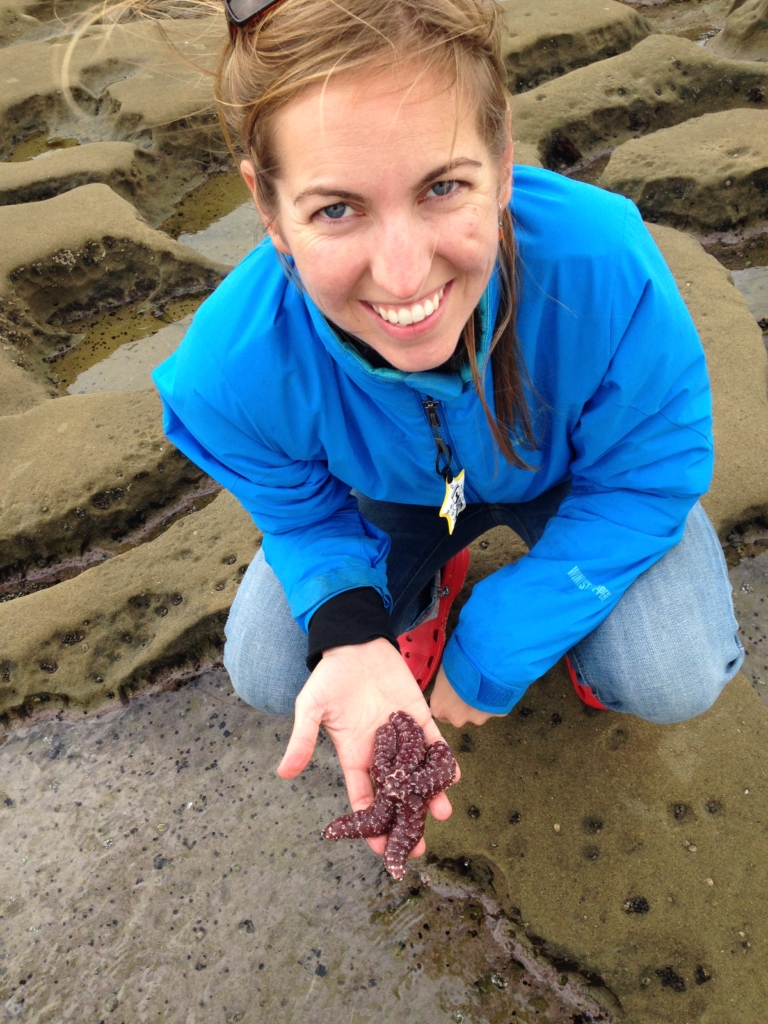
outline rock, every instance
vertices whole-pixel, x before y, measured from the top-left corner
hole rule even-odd
[[[127,142],[103,142],[54,150],[34,160],[0,163],[0,206],[41,201],[83,185],[98,182],[106,184],[151,220],[157,213],[157,199],[158,157]]]
[[[0,592],[15,593],[20,583],[44,584],[73,574],[144,538],[168,517],[217,492],[217,486],[166,440],[162,431],[161,402],[154,391],[64,397],[54,402],[44,402],[24,413],[0,418]]]
[[[155,303],[180,295],[212,291],[229,268],[222,267],[148,226],[132,206],[104,184],[91,184],[44,201],[0,208],[0,236],[5,240],[0,255],[0,333],[13,347],[17,362],[47,384],[48,367],[53,357],[67,350],[72,344],[68,326],[90,313],[145,297]]]
[[[225,39],[225,23],[222,17],[170,20],[161,31],[157,24],[139,19],[119,25],[92,25],[70,53],[70,39],[24,42],[0,51],[0,159],[37,139],[43,152],[46,138],[74,139],[80,142],[127,141],[153,151],[163,165],[155,183],[153,200],[159,211],[152,221],[158,223],[171,212],[173,203],[208,171],[229,160],[216,123],[211,69]],[[65,83],[63,67],[71,55]]]
[[[230,494],[223,493],[204,509],[177,522],[162,535],[54,587],[0,605],[0,710],[24,713],[48,704],[52,707],[73,706],[88,710],[119,694],[123,699],[142,686],[168,684],[198,673],[204,665],[220,659],[224,623],[237,586],[258,545],[259,535],[250,517]]]
[[[572,70],[615,55],[629,49],[650,33],[650,26],[636,12],[613,0],[501,0],[505,11],[503,49],[511,92],[522,92]]]
[[[181,119],[194,119],[207,108],[206,120],[212,124],[212,78],[201,70],[212,66],[216,53],[225,41],[225,22],[223,17],[174,20],[165,23],[162,31],[157,23],[139,19],[121,24],[91,26],[71,50],[69,38],[23,43],[0,51],[0,78],[4,83],[0,104],[0,150],[6,150],[28,134],[39,134],[46,126],[50,134],[65,137],[71,128],[82,141],[102,141],[140,131],[151,133],[144,141],[149,146],[152,132]],[[68,102],[62,84],[72,91],[73,108]],[[69,57],[66,82],[64,64]]]
[[[650,225],[649,229],[661,250],[692,316],[705,349],[713,396],[716,462],[712,486],[702,502],[721,538],[725,539],[736,525],[768,511],[768,400],[766,396],[766,351],[761,334],[742,295],[733,285],[729,272],[703,250],[697,241],[687,234],[657,225]]]
[[[56,396],[56,391],[33,376],[17,364],[15,359],[11,358],[12,351],[10,346],[3,343],[0,352],[0,417],[16,414],[27,410],[43,401]]]
[[[623,144],[614,151],[600,179],[601,186],[629,197],[635,202],[646,220],[661,222],[702,235],[756,226],[768,218],[768,109],[742,109],[701,115],[684,123]]]
[[[542,959],[554,959],[564,973],[592,979],[591,993],[617,1021],[636,1024],[755,1022],[764,1018],[768,920],[754,909],[762,905],[765,878],[761,868],[768,811],[768,769],[764,755],[768,729],[767,711],[742,674],[729,684],[712,711],[689,722],[661,727],[629,716],[591,710],[580,704],[561,663],[529,689],[523,701],[529,714],[512,713],[471,731],[471,744],[462,744],[462,734],[448,726],[440,727],[462,766],[462,783],[450,792],[455,813],[444,824],[430,820],[425,837],[431,857],[463,865],[463,873],[492,879],[493,889],[510,918],[509,936],[526,934]],[[466,812],[471,805],[482,811],[475,819]]]
[[[743,0],[731,8],[723,30],[706,43],[707,48],[725,57],[754,61],[768,61],[768,0]]]
[[[543,167],[539,158],[537,149],[534,145],[516,140],[514,147],[514,162],[518,164],[537,167]]]
[[[6,46],[28,38],[43,39],[60,34],[64,29],[64,18],[71,18],[92,6],[92,0],[67,0],[65,7],[54,0],[4,0],[0,5],[0,46]]]
[[[544,166],[556,170],[579,166],[610,152],[629,139],[675,125],[700,114],[762,104],[768,91],[768,65],[738,61],[716,56],[685,38],[652,34],[627,52],[573,72],[514,98],[512,116],[514,138],[535,145]]]

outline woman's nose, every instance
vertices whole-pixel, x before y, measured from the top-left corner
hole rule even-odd
[[[434,233],[427,224],[415,217],[403,215],[389,218],[379,223],[379,230],[374,233],[372,249],[370,257],[371,275],[375,284],[390,297],[404,301],[421,297],[429,275],[436,244]]]

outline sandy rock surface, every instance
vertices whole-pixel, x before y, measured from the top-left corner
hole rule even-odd
[[[766,1004],[768,925],[761,909],[764,899],[763,853],[768,815],[768,771],[764,755],[768,726],[767,712],[745,678],[738,675],[711,711],[688,723],[660,727],[611,712],[591,711],[579,703],[560,665],[530,689],[517,710],[478,729],[444,730],[462,768],[462,783],[452,794],[455,811],[448,823],[428,825],[427,846],[437,857],[477,860],[491,868],[494,889],[514,923],[558,961],[591,971],[606,984],[592,993],[625,1024],[665,1024],[692,1021],[702,1024],[759,1024]],[[490,778],[505,780],[503,789],[489,789]]]
[[[6,46],[24,39],[41,39],[50,38],[64,31],[68,20],[92,6],[91,0],[68,0],[64,3],[53,0],[4,0],[0,5],[0,46]]]
[[[178,54],[204,65],[212,63],[214,51],[221,45],[225,26],[222,18],[185,19],[168,23],[164,36],[155,24],[140,21],[108,26],[93,25],[70,54],[69,39],[24,42],[0,51],[0,79],[5,84],[0,97],[0,153],[6,156],[21,139],[47,128],[49,134],[65,136],[71,131],[82,141],[95,141],[144,133],[147,145],[169,125],[182,119],[202,119],[210,124],[213,118],[211,78],[193,67],[186,66]],[[199,145],[200,138],[187,129],[189,146]],[[74,105],[68,104],[63,86],[69,87]]]
[[[723,30],[706,43],[707,48],[723,56],[737,59],[768,61],[768,0],[745,0],[745,2],[734,5],[726,20]]]
[[[0,235],[6,241],[0,252],[0,329],[5,343],[12,345],[19,363],[46,382],[48,370],[44,360],[67,349],[78,319],[91,312],[145,297],[160,303],[178,295],[212,291],[227,270],[148,226],[132,205],[103,184],[91,184],[42,202],[0,207]]]
[[[49,704],[53,708],[75,706],[89,710],[120,694],[124,699],[142,687],[191,677],[220,658],[224,623],[238,584],[258,546],[259,534],[248,515],[231,495],[223,494],[201,511],[184,517],[156,538],[54,587],[0,605],[0,701],[4,709],[32,711]]]
[[[720,536],[724,539],[737,523],[749,520],[768,511],[768,401],[766,397],[767,361],[761,333],[742,296],[732,284],[729,273],[689,235],[658,225],[651,225],[650,229],[670,268],[696,325],[704,347],[712,386],[716,461],[712,486],[702,501]]]
[[[109,185],[116,193],[132,203],[142,212],[155,204],[151,197],[158,185],[157,158],[151,153],[125,142],[103,142],[52,151],[32,160],[0,163],[0,205],[28,203],[47,199],[83,185],[98,182]]]
[[[229,163],[227,151],[216,124],[210,72],[221,47],[225,31],[223,11],[221,17],[175,19],[161,32],[155,23],[138,20],[118,25],[95,25],[89,28],[71,52],[65,25],[61,24],[58,38],[35,38],[0,50],[0,157],[18,159],[46,151],[46,140],[82,144],[110,141],[127,141],[152,152],[156,162],[156,174],[137,205],[157,225],[169,215],[175,202],[193,185],[204,180],[207,173]],[[78,170],[90,172],[84,180],[105,180],[104,158],[87,146]],[[71,187],[66,173],[49,181],[49,189],[59,185],[61,191]]]
[[[702,115],[675,126],[625,143],[614,151],[601,177],[601,186],[631,198],[638,206],[645,220],[664,223],[702,235],[749,228],[764,222],[768,216],[768,109],[748,108]]]
[[[627,52],[570,73],[515,98],[512,113],[513,131],[517,139],[536,145],[544,166],[560,171],[611,152],[615,147],[632,138],[675,125],[700,114],[762,104],[768,94],[768,66],[757,62],[735,61],[714,55],[684,38],[652,34]]]
[[[0,418],[0,575],[0,593],[13,593],[25,583],[42,584],[66,577],[113,554],[148,535],[170,515],[192,507],[198,499],[215,494],[217,486],[167,441],[162,431],[161,402],[154,391],[72,396],[41,404],[23,414]]]
[[[503,50],[511,91],[522,92],[572,70],[615,55],[629,49],[650,33],[650,26],[635,11],[613,0],[501,0],[505,11],[505,35]]]
[[[56,395],[56,392],[42,381],[34,377],[17,362],[16,351],[4,341],[0,341],[0,417],[20,413]]]

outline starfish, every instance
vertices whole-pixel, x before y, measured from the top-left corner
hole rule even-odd
[[[374,785],[375,799],[368,808],[337,818],[323,830],[323,838],[333,841],[340,839],[365,838],[388,835],[384,859],[385,867],[394,878],[401,879],[405,874],[408,856],[423,835],[429,800],[453,784],[457,763],[448,745],[441,740],[426,746],[423,730],[413,718],[403,711],[391,713],[388,722],[376,730],[370,775]]]

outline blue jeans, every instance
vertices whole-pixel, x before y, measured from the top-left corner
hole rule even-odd
[[[719,541],[700,503],[689,514],[682,541],[633,583],[604,622],[569,652],[576,674],[608,708],[661,724],[693,718],[711,707],[728,681],[736,674],[745,658],[732,608],[730,581]],[[388,582],[393,602],[392,620],[397,635],[413,627],[425,616],[433,599],[435,575],[448,560],[487,531],[502,524],[509,527],[532,548],[571,487],[567,482],[524,504],[470,504],[460,515],[452,536],[435,508],[379,502],[358,495],[361,513],[391,536],[391,548],[387,561]],[[227,621],[224,662],[236,691],[245,702],[268,713],[292,715],[295,699],[309,675],[306,665],[307,637],[292,618],[283,588],[259,551],[244,577]]]

